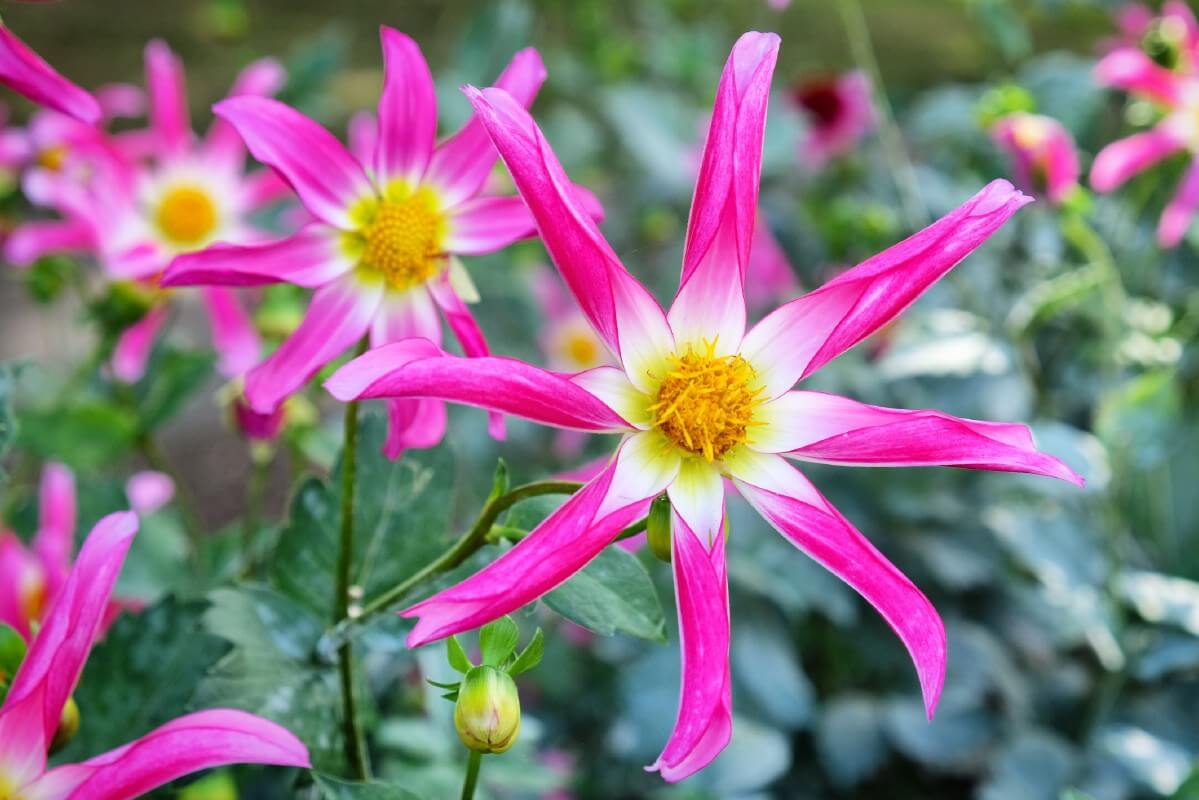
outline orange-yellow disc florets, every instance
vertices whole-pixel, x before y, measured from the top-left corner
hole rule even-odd
[[[184,185],[167,191],[158,206],[155,217],[157,225],[163,236],[175,245],[184,248],[198,247],[206,242],[215,232],[218,222],[218,213],[216,205],[209,193],[202,188]]]
[[[699,353],[689,346],[685,353],[671,355],[669,367],[659,389],[656,401],[651,407],[656,427],[677,446],[691,453],[702,456],[709,462],[719,459],[734,446],[745,442],[762,389],[755,385],[755,371],[747,361],[738,355],[716,356],[714,342]]]
[[[432,192],[422,188],[400,199],[389,197],[379,201],[369,219],[359,230],[366,243],[361,256],[362,265],[381,274],[393,289],[403,290],[424,282],[434,275],[442,263],[442,247],[445,231],[445,219]]]

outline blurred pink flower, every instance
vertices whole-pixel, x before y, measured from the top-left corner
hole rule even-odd
[[[243,136],[253,154],[285,177],[315,220],[289,239],[258,246],[221,245],[176,259],[164,278],[164,285],[256,285],[285,281],[317,290],[302,325],[268,359],[246,374],[246,397],[253,410],[268,414],[323,367],[368,334],[374,347],[416,335],[439,344],[443,315],[468,356],[487,356],[488,346],[465,301],[477,299],[475,289],[457,256],[492,253],[535,233],[534,219],[519,197],[487,195],[482,190],[498,156],[476,118],[454,135],[436,144],[437,106],[432,76],[417,43],[402,33],[385,26],[380,30],[386,75],[376,123],[362,116],[354,126],[350,151],[309,118],[281,103],[257,98],[238,98],[217,104],[216,113]],[[408,447],[431,447],[441,440],[445,427],[445,404],[432,399],[389,402],[390,429],[384,452],[395,459]],[[530,105],[546,75],[536,50],[519,51],[496,82]],[[504,436],[503,417],[492,413],[490,431],[497,438]],[[598,204],[587,195],[588,214],[598,215]]]
[[[80,250],[95,254],[109,279],[133,281],[143,292],[150,311],[119,338],[111,367],[118,380],[137,381],[144,372],[153,342],[168,316],[168,294],[159,287],[159,277],[175,255],[201,248],[215,241],[260,241],[270,236],[250,223],[250,214],[281,197],[286,188],[269,170],[246,174],[246,151],[235,131],[221,119],[212,125],[202,143],[195,138],[189,123],[183,65],[162,41],[151,42],[146,49],[146,81],[149,95],[150,129],[109,147],[88,162],[89,176],[84,183],[47,168],[30,170],[24,188],[32,201],[59,211],[62,220],[30,222],[16,229],[6,244],[6,255],[14,264],[27,264],[50,252]],[[258,336],[235,293],[225,287],[213,287],[202,291],[222,374],[237,377],[258,360],[260,347]],[[278,62],[266,58],[248,66],[235,81],[230,96],[271,94],[281,86],[286,76]]]
[[[1134,175],[1145,171],[1176,153],[1186,152],[1192,161],[1178,188],[1162,214],[1157,231],[1158,244],[1166,248],[1174,247],[1182,240],[1199,206],[1199,72],[1177,73],[1158,65],[1139,49],[1124,48],[1113,51],[1101,59],[1095,67],[1095,77],[1101,84],[1127,91],[1159,107],[1165,115],[1153,128],[1110,143],[1098,153],[1091,167],[1090,184],[1097,192],[1111,192]]]
[[[0,621],[9,625],[28,640],[32,623],[40,622],[62,592],[71,567],[77,506],[73,473],[65,466],[50,462],[43,470],[39,496],[39,527],[28,549],[14,533],[0,530]],[[108,602],[103,614],[101,632],[105,631],[122,611],[140,608],[142,604],[136,600],[114,599]]]
[[[169,475],[159,471],[146,470],[135,473],[127,480],[125,490],[132,510],[142,516],[150,515],[166,505],[173,499],[175,492],[175,484]]]
[[[876,125],[869,79],[861,71],[851,71],[839,75],[817,78],[804,82],[793,91],[793,101],[806,119],[809,131],[800,146],[800,157],[802,162],[815,169],[823,167],[828,161],[851,151]]]
[[[197,712],[175,719],[127,745],[78,764],[66,764],[47,770],[47,752],[59,726],[63,709],[74,690],[92,646],[102,628],[105,607],[137,528],[137,516],[125,511],[101,519],[87,539],[75,564],[12,680],[0,711],[0,796],[44,800],[121,800],[142,795],[187,773],[235,762],[310,767],[307,749],[294,735],[272,722],[241,711],[217,709]]]
[[[1128,3],[1117,10],[1114,17],[1118,30],[1117,35],[1100,41],[1099,46],[1100,52],[1107,53],[1121,49],[1145,50],[1148,38],[1153,35],[1158,47],[1165,46],[1169,52],[1157,54],[1173,62],[1168,67],[1183,72],[1192,72],[1199,66],[1199,23],[1190,7],[1182,0],[1167,0],[1162,5],[1161,15],[1155,14],[1150,7],[1140,3]]]
[[[929,715],[937,705],[945,670],[945,630],[930,602],[847,521],[785,457],[846,465],[899,466],[936,465],[1037,473],[1081,484],[1081,479],[1060,461],[1037,450],[1025,426],[955,418],[939,412],[882,408],[791,387],[893,319],[1030,200],[1005,181],[995,181],[946,217],[812,292],[781,306],[746,333],[745,282],[756,211],[766,106],[780,39],[775,34],[747,33],[734,46],[721,78],[688,226],[680,287],[668,313],[626,269],[586,214],[540,129],[517,101],[499,88],[465,89],[533,214],[547,250],[594,328],[621,363],[569,376],[504,358],[460,358],[444,354],[429,341],[407,340],[372,351],[342,367],[324,384],[336,398],[434,398],[482,407],[562,428],[623,435],[608,466],[519,543],[473,576],[401,612],[420,619],[407,639],[412,647],[479,626],[535,600],[581,569],[666,491],[671,501],[673,558],[683,664],[679,714],[673,734],[652,769],[675,782],[706,766],[728,743],[732,728],[727,580],[723,534],[726,479],[784,536],[863,594],[896,630],[915,662]]]
[[[56,71],[6,27],[0,22],[0,82],[39,105],[55,110],[89,124],[99,121],[101,114],[100,106],[93,96],[65,78]]]
[[[286,413],[287,405],[283,402],[272,411],[265,413],[255,411],[246,401],[243,393],[239,393],[232,403],[233,421],[237,429],[243,436],[252,441],[272,441],[279,435],[286,420]]]
[[[1056,120],[1047,116],[1018,112],[1001,117],[992,127],[992,135],[996,143],[1010,159],[1013,177],[1018,186],[1032,194],[1044,194],[1053,204],[1061,204],[1078,185],[1079,159],[1072,135]]]

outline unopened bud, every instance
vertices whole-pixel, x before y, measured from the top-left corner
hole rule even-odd
[[[651,505],[647,520],[647,542],[652,553],[662,561],[669,563],[671,559],[671,505],[667,494],[662,494],[656,498]]]
[[[504,670],[485,665],[472,668],[465,676],[460,686],[454,713],[455,727],[463,744],[472,750],[484,753],[503,753],[516,742],[520,727],[520,709],[517,688],[512,678]]]
[[[62,710],[58,727],[50,744],[49,753],[54,754],[62,749],[73,740],[80,727],[80,713],[75,700],[71,696],[67,701]]]

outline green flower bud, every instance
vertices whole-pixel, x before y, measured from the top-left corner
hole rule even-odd
[[[656,498],[651,505],[647,520],[647,542],[652,553],[662,561],[667,563],[671,562],[671,507],[669,499],[665,493]]]
[[[482,753],[503,753],[514,744],[519,734],[520,722],[519,696],[514,681],[506,672],[495,667],[485,665],[472,668],[465,676],[460,687],[454,713],[455,726],[460,738],[466,747]]]
[[[80,725],[80,712],[74,699],[70,696],[64,706],[60,717],[60,721],[49,748],[49,753],[54,754],[70,743],[78,732]]]

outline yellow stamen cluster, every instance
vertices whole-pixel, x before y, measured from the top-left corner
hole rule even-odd
[[[18,594],[21,612],[26,620],[39,620],[44,610],[47,598],[47,587],[46,582],[40,574],[36,574],[25,580],[19,590]]]
[[[369,221],[359,230],[366,241],[360,263],[381,274],[393,289],[404,290],[424,282],[435,274],[442,262],[442,242],[445,230],[444,216],[438,209],[434,196],[428,190],[419,190],[401,199],[383,199],[378,203]]]
[[[36,159],[37,165],[52,172],[58,172],[63,168],[67,154],[67,148],[62,145],[47,148],[38,153]]]
[[[656,401],[651,407],[656,425],[675,445],[710,462],[720,458],[733,447],[746,441],[748,428],[753,424],[753,412],[760,400],[761,387],[754,387],[755,372],[750,364],[738,355],[716,356],[714,342],[706,344],[704,352],[696,352],[690,345],[685,353],[671,355],[669,368],[660,385]]]
[[[184,248],[191,248],[203,245],[213,234],[218,224],[218,214],[216,205],[208,192],[199,187],[184,185],[167,191],[158,206],[155,217],[157,225],[163,236],[175,245]]]

